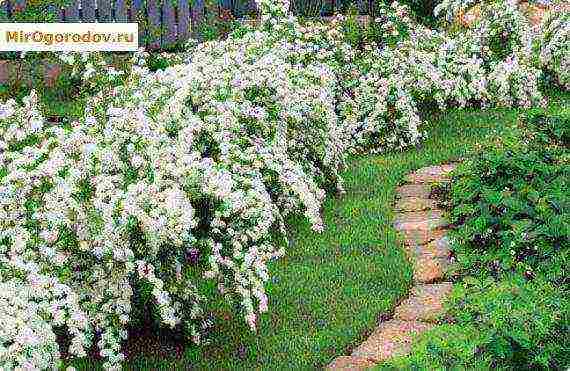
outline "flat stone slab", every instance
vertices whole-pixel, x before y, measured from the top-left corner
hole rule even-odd
[[[431,328],[433,325],[425,323],[413,321],[405,321],[394,319],[380,324],[369,338],[357,348],[353,351],[352,355],[358,357],[367,359],[374,362],[381,362],[393,357],[408,354],[411,349],[411,344],[414,336]]]
[[[446,233],[446,229],[441,229],[427,230],[402,230],[401,232],[405,238],[405,243],[407,247],[411,249],[415,249],[419,246],[428,244],[429,242],[442,238]]]
[[[409,212],[398,214],[394,222],[394,228],[398,230],[424,230],[422,231],[431,230],[447,226],[448,222],[443,217],[443,213],[439,210],[430,210],[426,211]]]
[[[415,197],[406,197],[398,200],[395,205],[394,210],[402,212],[419,211],[432,210],[437,208],[435,200],[430,199]]]
[[[395,310],[395,318],[406,321],[416,321],[435,322],[443,312],[443,302],[450,293],[452,289],[452,283],[448,282],[442,283],[417,285],[412,289],[410,297],[398,306]]]
[[[406,176],[405,180],[410,183],[424,183],[443,182],[449,180],[449,174],[455,169],[456,165],[454,164],[446,164],[448,165],[431,166],[422,168]]]
[[[445,235],[440,238],[435,239],[427,244],[423,246],[419,246],[416,250],[418,252],[418,256],[429,256],[439,258],[443,258],[448,259],[451,253],[450,251],[449,238]]]
[[[365,358],[350,356],[342,356],[336,358],[333,362],[326,367],[325,370],[346,370],[357,371],[366,370],[373,367],[376,363],[372,361]]]
[[[442,279],[449,265],[448,259],[429,256],[425,256],[421,256],[416,258],[414,261],[413,277],[415,282],[424,283],[431,283]]]
[[[400,198],[411,197],[421,198],[428,199],[431,193],[431,187],[427,185],[423,184],[408,184],[401,186],[396,189],[397,194]]]

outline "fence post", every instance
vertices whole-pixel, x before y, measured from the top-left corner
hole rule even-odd
[[[130,13],[130,18],[132,22],[138,23],[138,39],[139,47],[145,47],[147,44],[146,36],[147,24],[147,20],[145,16],[144,6],[143,4],[143,0],[133,0],[132,7]]]
[[[182,44],[188,40],[190,36],[190,11],[189,0],[178,0],[178,42]]]
[[[79,1],[81,0],[72,0],[72,1],[64,10],[64,16],[66,21],[74,22],[78,22],[79,20]]]
[[[127,20],[127,10],[125,2],[125,0],[115,0],[115,21],[118,22],[126,22]]]
[[[98,21],[101,22],[110,22],[112,21],[111,12],[111,1],[109,0],[97,0],[98,17]]]
[[[249,9],[252,13],[256,13],[256,15],[259,11],[258,7],[257,6],[257,2],[254,0],[250,0],[249,3]],[[291,10],[290,8],[289,10]],[[291,8],[291,5],[290,6]]]
[[[368,5],[366,0],[358,0],[358,6],[359,14],[361,15],[366,14],[368,9]]]

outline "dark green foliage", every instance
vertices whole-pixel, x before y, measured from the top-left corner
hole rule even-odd
[[[421,23],[427,26],[435,26],[437,22],[436,18],[433,11],[438,1],[434,0],[401,0],[400,3],[408,6],[417,20]]]
[[[461,267],[474,274],[482,270],[495,274],[509,270],[521,270],[530,274],[533,268],[549,264],[549,260],[568,242],[570,216],[569,212],[570,193],[567,182],[570,177],[570,170],[567,160],[535,150],[509,150],[504,152],[494,151],[482,154],[478,160],[463,168],[464,172],[452,189],[454,208],[451,214],[453,222],[462,224],[457,234],[459,245],[457,253],[462,254]],[[477,177],[469,176],[475,174],[481,175]]]
[[[531,145],[540,147],[545,145],[565,147],[567,150],[570,146],[570,118],[561,116],[548,116],[541,113],[536,113],[528,115],[521,120],[521,129],[525,138]]]
[[[451,318],[461,324],[477,326],[478,331],[489,334],[489,344],[482,344],[482,352],[492,356],[492,365],[506,365],[520,369],[552,368],[561,369],[569,364],[569,282],[568,260],[570,252],[570,169],[568,145],[569,121],[567,117],[533,114],[522,118],[513,135],[500,138],[477,154],[457,171],[450,195],[452,205],[451,218],[459,227],[456,231],[454,248],[458,263],[457,268],[459,273],[481,278],[466,278],[449,305]]]
[[[570,189],[567,184],[570,177],[570,168],[568,146],[568,119],[560,117],[548,117],[533,114],[522,121],[515,138],[501,138],[490,146],[483,148],[476,156],[461,167],[456,175],[451,191],[452,210],[451,221],[458,225],[456,251],[459,257],[459,270],[465,274],[475,274],[488,273],[497,276],[506,271],[514,271],[531,276],[549,269],[551,260],[568,248],[570,232]],[[565,278],[564,271],[557,273],[555,281],[559,282]]]
[[[570,345],[567,338],[570,324],[568,315],[569,297],[558,287],[542,277],[529,280],[522,276],[516,274],[497,281],[489,278],[480,280],[467,279],[455,289],[454,297],[448,302],[449,314],[460,324],[473,324],[481,334],[486,334],[487,338],[479,352],[492,357],[491,366],[510,365],[517,369],[560,368],[569,365]]]

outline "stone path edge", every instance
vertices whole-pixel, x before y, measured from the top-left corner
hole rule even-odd
[[[456,163],[424,167],[405,176],[405,184],[397,188],[397,195],[394,207],[395,215],[393,226],[402,235],[405,251],[413,266],[413,286],[408,297],[397,304],[391,316],[382,321],[365,341],[354,349],[351,354],[337,357],[324,370],[366,370],[393,357],[409,354],[414,336],[434,327],[444,310],[443,303],[452,290],[452,283],[444,281],[445,272],[450,261],[449,241],[446,235],[449,225],[443,217],[443,211],[437,207],[437,200],[432,195],[430,186],[434,183],[441,183],[450,181],[450,174],[456,167]]]

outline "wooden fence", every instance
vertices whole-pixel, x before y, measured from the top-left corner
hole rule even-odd
[[[205,10],[205,0],[67,0],[65,8],[53,5],[52,11],[55,15],[57,21],[70,23],[79,22],[137,22],[139,26],[139,45],[152,49],[168,48],[178,43],[186,42],[198,28],[203,19]],[[26,0],[4,0],[0,6],[0,22],[13,22],[18,21],[18,13],[26,9]]]
[[[53,5],[52,11],[59,22],[137,22],[139,26],[139,45],[144,46],[149,49],[165,49],[184,42],[197,32],[204,19],[206,9],[205,0],[65,0],[66,6],[60,7]],[[356,5],[364,15],[373,0],[291,0],[291,8],[295,13],[305,15],[328,15],[340,9],[350,3]],[[238,18],[255,11],[255,0],[218,0],[218,9],[219,13],[227,12]],[[26,0],[0,0],[0,22],[18,22],[18,13],[26,9]],[[27,0],[31,2],[37,0]]]

